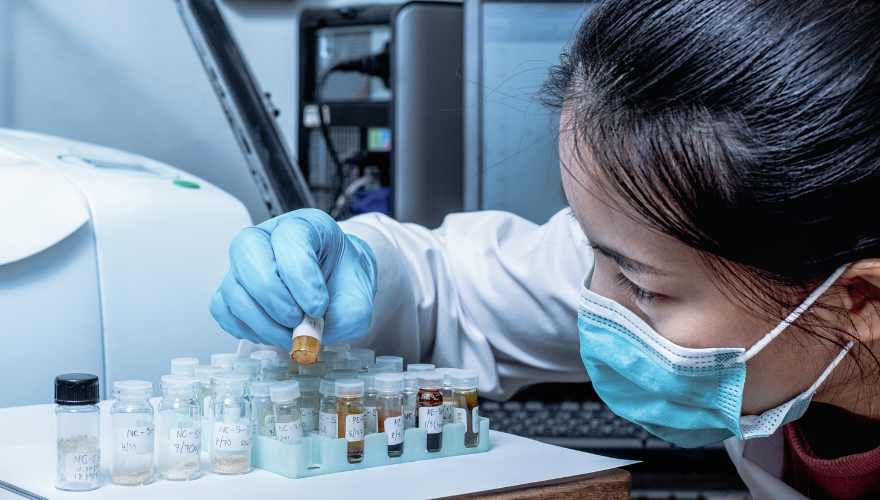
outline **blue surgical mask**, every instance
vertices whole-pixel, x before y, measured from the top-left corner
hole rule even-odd
[[[852,347],[853,341],[847,345],[808,390],[789,401],[759,415],[741,416],[743,389],[746,378],[746,361],[755,355],[806,310],[843,272],[847,266],[843,266],[809,296],[803,303],[775,328],[750,349],[736,348],[686,348],[674,344],[657,333],[645,322],[623,306],[589,290],[593,269],[584,277],[578,320],[581,356],[597,393],[615,414],[640,425],[659,438],[685,448],[699,447],[718,442],[733,436],[743,439],[769,436],[781,426],[802,416],[816,390]]]

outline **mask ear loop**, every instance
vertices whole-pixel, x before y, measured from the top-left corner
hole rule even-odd
[[[760,340],[753,346],[734,360],[734,363],[741,363],[746,361],[755,355],[762,349],[779,335],[783,330],[789,326],[809,308],[846,270],[850,265],[849,263],[840,267],[821,285],[810,294],[805,301],[787,316],[783,321]],[[849,349],[850,345],[843,350],[844,355]]]

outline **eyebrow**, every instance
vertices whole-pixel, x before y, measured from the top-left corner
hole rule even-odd
[[[593,250],[617,263],[620,267],[628,271],[638,274],[647,274],[666,275],[668,273],[647,264],[638,261],[622,254],[614,250],[601,245],[590,243]]]

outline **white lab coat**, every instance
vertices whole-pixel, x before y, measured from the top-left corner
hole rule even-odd
[[[341,224],[345,231],[367,241],[376,256],[378,289],[374,302],[374,318],[370,330],[356,343],[382,354],[402,356],[406,363],[429,362],[438,366],[475,368],[479,373],[479,390],[482,395],[504,400],[525,385],[541,382],[583,382],[589,379],[580,357],[577,314],[581,281],[591,263],[584,233],[564,210],[540,226],[509,213],[486,211],[448,215],[441,227],[433,231],[414,224],[404,224],[378,214],[361,215]],[[780,436],[747,442],[728,440],[725,445],[755,500],[805,498],[779,480],[782,460]],[[256,347],[244,344],[239,352],[243,355]]]

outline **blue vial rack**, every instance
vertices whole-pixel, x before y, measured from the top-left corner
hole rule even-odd
[[[442,446],[438,452],[427,452],[427,430],[417,428],[405,429],[403,452],[400,457],[388,457],[387,438],[384,433],[367,434],[364,438],[364,459],[357,463],[349,463],[347,459],[347,442],[344,438],[334,439],[311,433],[302,438],[284,442],[255,434],[251,454],[251,466],[290,478],[300,478],[389,465],[484,452],[489,449],[489,419],[479,417],[480,430],[478,446],[469,449],[464,445],[465,423],[444,423],[442,430]],[[203,420],[202,449],[207,451],[210,444],[208,421]]]

